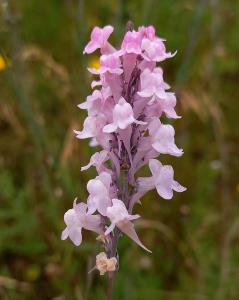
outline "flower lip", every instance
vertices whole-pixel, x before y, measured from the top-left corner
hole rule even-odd
[[[103,48],[107,46],[107,41],[109,37],[113,31],[114,30],[112,26],[108,25],[102,28],[98,27],[95,27],[92,31],[91,35],[91,39],[89,43],[86,46],[83,52],[83,54],[87,53],[88,54],[92,53],[96,50],[100,48]]]

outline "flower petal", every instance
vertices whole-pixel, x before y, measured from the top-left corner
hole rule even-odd
[[[159,176],[160,173],[163,166],[161,162],[155,159],[150,159],[149,162],[149,167],[151,171],[152,175],[156,177]]]
[[[79,246],[81,244],[82,240],[81,228],[72,228],[74,229],[70,229],[69,232],[69,237],[76,246]]]
[[[187,188],[186,188],[178,183],[178,182],[174,180],[172,186],[174,191],[179,192],[183,192],[187,190]]]
[[[66,240],[69,235],[68,228],[65,228],[62,232],[61,236],[61,240]]]
[[[111,133],[116,131],[117,130],[117,126],[113,123],[106,125],[103,127],[103,132],[107,133]]]
[[[145,247],[139,239],[139,238],[136,232],[133,224],[129,221],[125,221],[117,223],[117,227],[124,233],[129,236],[132,240],[145,250],[148,252],[152,253],[152,251]]]

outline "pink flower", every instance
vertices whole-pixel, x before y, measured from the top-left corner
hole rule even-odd
[[[139,191],[147,191],[152,189],[155,187],[159,195],[163,198],[169,200],[167,199],[172,199],[173,195],[173,190],[178,192],[182,192],[186,190],[186,188],[182,186],[176,181],[173,179],[174,173],[172,166],[168,165],[163,166],[158,160],[154,159],[150,159],[149,162],[149,167],[151,171],[152,175],[152,177],[145,178],[143,177],[138,178],[138,183]]]
[[[166,98],[164,99],[159,99],[152,104],[153,105],[148,105],[145,110],[147,116],[154,117],[159,117],[162,115],[163,111],[168,118],[178,119],[182,117],[178,116],[175,110],[176,102],[176,98],[174,94],[174,93],[167,92],[166,94]]]
[[[150,40],[154,40],[155,38],[155,28],[153,26],[149,26],[147,27],[141,26],[140,28],[139,26],[139,31],[144,39],[145,38],[146,38]]]
[[[101,115],[95,116],[90,116],[85,119],[82,131],[78,131],[74,130],[78,139],[82,139],[96,137],[98,134],[102,129],[104,126],[106,122],[105,117],[102,113]]]
[[[91,36],[91,40],[90,41],[86,46],[83,53],[87,53],[88,54],[92,53],[96,50],[100,48],[103,49],[107,47],[107,41],[109,37],[113,31],[114,30],[113,27],[108,25],[102,28],[96,27],[92,30]]]
[[[161,68],[155,68],[153,69],[155,70],[151,71],[149,69],[145,69],[141,75],[140,79],[141,83],[141,91],[137,92],[139,93],[137,94],[144,98],[151,98],[151,99],[148,103],[148,104],[152,104],[156,99],[166,99],[167,97],[165,90],[170,88],[170,86],[163,81],[163,72]]]
[[[131,238],[135,242],[144,249],[149,252],[152,252],[146,248],[141,242],[138,237],[133,225],[131,221],[139,218],[141,216],[137,215],[130,215],[127,210],[124,203],[121,200],[117,199],[112,199],[113,206],[107,208],[107,217],[111,220],[111,224],[107,229],[105,233],[105,235],[107,235],[114,230],[115,226],[117,226],[120,230]]]
[[[88,111],[89,116],[95,116],[100,110],[101,103],[102,97],[102,93],[98,90],[94,90],[92,94],[92,95],[87,96],[87,97],[86,101],[78,105],[79,108],[83,109],[87,109]]]
[[[93,214],[97,209],[101,215],[105,216],[106,214],[107,207],[111,206],[110,192],[111,178],[110,174],[106,172],[102,172],[101,174],[94,179],[92,179],[88,182],[87,187],[88,193],[89,191],[89,196],[87,201],[88,211],[89,214]]]
[[[62,233],[61,238],[63,240],[67,239],[68,236],[76,246],[80,245],[82,241],[82,228],[89,230],[94,231],[101,235],[102,231],[100,228],[100,216],[98,215],[91,215],[86,213],[87,207],[86,203],[82,203],[76,204],[76,199],[75,199],[73,207],[73,209],[69,209],[65,214],[64,216],[64,220],[67,226]]]
[[[120,55],[122,55],[126,53],[129,54],[131,53],[136,54],[140,54],[141,52],[141,45],[142,37],[140,33],[140,32],[133,31],[129,31],[126,33],[121,46],[121,50],[119,51]]]
[[[121,67],[121,62],[119,56],[115,53],[111,53],[113,54],[103,55],[101,56],[100,61],[100,68],[98,69],[92,68],[88,68],[89,72],[90,72],[97,75],[100,74],[105,74],[106,72],[110,72],[108,73],[119,75],[123,73],[123,71]]]
[[[142,55],[145,60],[150,61],[160,62],[168,58],[172,57],[176,55],[176,52],[172,54],[169,52],[170,53],[166,53],[166,50],[164,44],[164,40],[159,38],[154,39],[152,40],[145,38],[142,41],[142,46],[141,44],[142,50]]]
[[[103,132],[107,133],[111,133],[116,131],[118,128],[121,129],[126,129],[129,125],[133,123],[140,124],[146,124],[146,123],[141,121],[137,121],[134,117],[133,109],[132,109],[131,105],[127,102],[125,100],[122,96],[119,101],[115,106],[113,110],[113,123],[104,126],[103,131]]]
[[[105,109],[110,109],[108,107],[106,108],[107,105],[111,105],[108,103],[106,103],[110,96],[112,95],[111,92],[111,91],[109,87],[107,88],[102,88],[102,90],[101,91],[97,90],[94,90],[92,94],[92,95],[87,96],[86,101],[78,105],[78,107],[82,109],[86,109],[88,111],[88,115],[91,116],[95,116],[101,112],[102,112],[102,108]]]
[[[183,150],[178,148],[175,144],[174,138],[175,134],[175,132],[174,128],[170,125],[165,125],[160,122],[158,118],[154,118],[149,125],[149,134],[151,138],[151,142],[152,146],[158,153],[165,154],[169,154],[175,156],[180,156],[183,154]]]
[[[100,173],[106,170],[106,168],[103,163],[109,159],[108,154],[109,153],[105,150],[101,150],[103,151],[97,152],[94,154],[92,156],[89,163],[86,166],[82,167],[81,166],[81,171],[84,171],[88,169],[92,166],[95,166],[97,170],[98,173]]]

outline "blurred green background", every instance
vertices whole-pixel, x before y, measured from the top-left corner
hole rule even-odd
[[[71,207],[75,195],[82,201],[86,200],[86,182],[97,174],[94,169],[81,173],[80,166],[87,164],[93,150],[88,145],[88,141],[76,141],[72,129],[81,129],[85,113],[76,107],[90,92],[90,77],[85,68],[97,62],[97,56],[83,56],[82,52],[93,26],[111,24],[116,28],[111,40],[116,45],[120,43],[128,19],[132,20],[136,26],[152,24],[156,27],[158,35],[167,39],[167,50],[172,51],[178,50],[177,56],[163,63],[165,78],[178,95],[177,111],[183,118],[174,122],[177,144],[186,151],[181,159],[164,156],[163,161],[175,166],[175,178],[188,188],[187,192],[175,195],[172,201],[164,201],[154,192],[147,194],[136,210],[144,218],[136,224],[139,235],[147,247],[153,250],[153,254],[145,253],[126,237],[120,240],[120,271],[117,276],[114,299],[127,300],[135,299],[140,300],[235,300],[239,299],[239,107],[238,95],[239,75],[239,1],[234,0],[116,0],[50,0],[46,1],[32,0],[0,0],[0,223],[0,300],[50,299],[55,300],[76,300],[105,299],[106,277],[99,276],[97,272],[87,274],[94,264],[95,256],[100,250],[95,241],[95,235],[84,231],[84,243],[79,247],[74,247],[70,241],[60,241],[60,235],[64,226],[62,214]]]

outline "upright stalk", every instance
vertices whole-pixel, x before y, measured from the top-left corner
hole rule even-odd
[[[128,194],[128,171],[123,171],[122,180],[122,184],[118,186],[122,199],[127,207],[129,203]],[[111,236],[110,250],[108,253],[108,257],[117,257],[117,248],[118,240],[121,234],[121,231],[117,228],[115,228],[115,229]],[[113,271],[115,272],[109,272],[108,275],[108,279],[107,296],[107,300],[112,300],[113,298],[113,288],[115,277],[117,271]],[[120,267],[118,266],[117,270]],[[118,263],[119,265],[119,260]]]
[[[108,281],[107,296],[107,300],[112,300],[113,298],[113,287],[115,275],[115,272],[109,272],[108,275]]]

